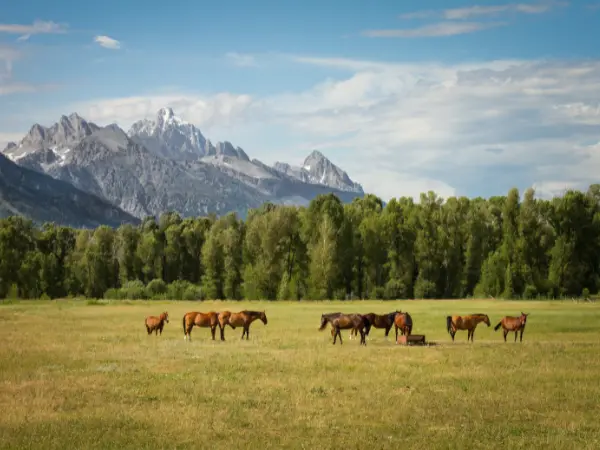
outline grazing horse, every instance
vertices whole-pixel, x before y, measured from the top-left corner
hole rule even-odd
[[[325,328],[328,322],[332,324],[333,344],[335,345],[338,335],[340,340],[340,345],[344,344],[342,343],[341,329],[348,329],[357,330],[361,336],[360,345],[366,345],[365,334],[365,329],[370,331],[371,324],[366,316],[358,314],[353,314],[334,313],[326,315],[324,313],[321,318],[321,325],[319,329],[321,331]]]
[[[412,332],[413,323],[410,314],[406,312],[396,311],[394,315],[394,320],[396,343],[398,340],[398,329],[402,330],[401,331],[401,335],[405,335],[409,336]]]
[[[368,336],[370,332],[371,327],[373,327],[381,329],[385,329],[385,337],[387,338],[391,329],[394,324],[394,319],[396,312],[393,312],[381,315],[373,313],[369,313],[362,316],[367,318],[371,326],[366,332],[366,336]],[[350,333],[352,339],[353,334],[355,336],[359,333],[356,329],[352,329]]]
[[[512,331],[515,333],[515,338],[514,343],[517,339],[517,333],[520,332],[520,342],[522,342],[522,338],[526,323],[529,314],[521,313],[520,317],[506,316],[495,326],[494,331],[497,331],[501,326],[503,329],[504,340],[506,343],[506,338],[508,333]]]
[[[164,322],[169,323],[168,312],[164,311],[159,317],[154,316],[150,316],[146,317],[145,321],[145,325],[149,336],[154,331],[157,336],[159,331],[162,336],[163,325],[164,327]]]
[[[223,331],[226,324],[230,325],[232,329],[234,329],[239,326],[243,327],[243,332],[241,338],[242,340],[246,334],[246,340],[249,340],[249,328],[252,322],[259,319],[266,325],[268,323],[265,311],[254,311],[244,310],[236,313],[232,313],[228,311],[221,312],[219,315],[219,322]]]
[[[229,321],[230,315],[231,317],[231,312],[227,310],[225,311],[219,312],[218,316],[219,326],[220,326],[221,340],[225,340],[224,334],[225,326],[228,325],[234,330],[235,330],[236,326],[232,325]]]
[[[191,340],[191,331],[194,326],[206,328],[210,327],[211,330],[212,340],[215,340],[216,327],[220,325],[218,319],[218,312],[211,311],[207,313],[197,312],[188,312],[183,317],[183,321],[184,340]],[[222,341],[224,339],[221,332]]]
[[[447,326],[447,331],[451,336],[453,343],[454,341],[456,332],[459,330],[468,330],[468,335],[467,339],[469,342],[469,338],[473,342],[474,333],[477,326],[480,322],[485,322],[489,328],[490,324],[490,321],[488,316],[484,314],[472,314],[474,315],[460,316],[456,315],[454,316],[446,316]]]

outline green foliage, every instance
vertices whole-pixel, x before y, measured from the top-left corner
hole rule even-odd
[[[410,198],[391,199],[384,207],[382,200],[370,194],[344,205],[333,193],[316,197],[307,208],[267,204],[250,212],[244,222],[233,213],[220,217],[183,218],[175,213],[165,213],[158,220],[148,216],[138,228],[127,224],[114,230],[103,225],[94,230],[78,230],[47,223],[37,229],[30,221],[15,216],[0,220],[0,298],[36,298],[83,297],[127,300],[144,299],[239,299],[290,300],[494,297],[530,299],[544,297],[590,297],[600,291],[600,185],[592,185],[587,192],[567,191],[563,197],[546,200],[536,199],[532,188],[520,195],[514,188],[505,197],[442,199],[432,191],[421,195],[418,203]]]

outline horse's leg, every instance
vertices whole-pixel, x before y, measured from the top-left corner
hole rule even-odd
[[[246,331],[246,340],[249,340],[249,331],[250,325],[249,323]]]
[[[522,342],[523,332],[524,332],[524,328],[521,328],[520,333],[520,342]]]
[[[150,335],[151,333],[151,331],[149,326],[147,325],[146,324],[147,334]]]
[[[361,343],[362,345],[366,345],[366,337],[365,333],[361,327],[360,331],[361,337]]]
[[[215,340],[216,327],[215,325],[211,325],[211,330],[212,340]]]
[[[219,322],[220,335],[220,339],[223,341],[225,341],[224,332],[224,328]]]
[[[398,336],[398,327],[397,325],[393,325],[395,326],[395,338],[397,344]]]
[[[515,330],[514,333],[515,333],[515,337],[514,342],[516,343],[518,335],[518,330]]]
[[[333,328],[332,327],[333,344],[334,346],[337,340],[338,331],[337,327]]]
[[[508,330],[504,329],[503,330],[504,342],[506,342],[506,338],[508,333]]]

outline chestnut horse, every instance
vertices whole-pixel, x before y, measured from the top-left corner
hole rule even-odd
[[[371,326],[380,329],[385,329],[385,337],[387,338],[391,329],[394,324],[394,318],[397,311],[395,312],[388,313],[380,315],[373,313],[369,313],[362,316],[366,317],[371,325],[365,334],[368,336],[370,332]],[[354,334],[355,337],[358,333],[356,329],[352,329],[350,333],[350,340]]]
[[[469,338],[473,342],[474,333],[477,326],[480,322],[485,322],[489,328],[490,324],[490,321],[488,316],[484,314],[471,314],[473,315],[461,316],[456,315],[454,316],[446,316],[447,326],[447,331],[451,336],[453,343],[454,341],[456,332],[459,330],[468,330],[468,335],[467,339],[469,342]]]
[[[163,325],[164,327],[164,322],[169,323],[168,316],[168,312],[164,311],[159,317],[154,316],[150,316],[146,317],[145,321],[145,325],[147,330],[148,336],[154,331],[157,336],[159,331],[162,336]]]
[[[234,329],[239,326],[243,327],[243,332],[241,338],[242,340],[246,334],[246,340],[249,340],[249,328],[252,322],[258,319],[262,321],[265,326],[268,323],[265,311],[254,311],[244,310],[236,313],[232,313],[229,311],[224,311],[219,314],[219,322],[223,333],[225,325],[230,325],[232,329]]]
[[[365,330],[370,330],[371,325],[367,317],[359,314],[330,313],[332,314],[323,314],[321,318],[321,325],[318,331],[322,331],[326,326],[328,322],[331,323],[333,336],[333,344],[335,345],[338,335],[340,340],[340,345],[344,344],[342,343],[341,329],[348,329],[357,330],[361,336],[360,345],[366,345],[365,334]]]
[[[515,338],[514,343],[517,339],[517,333],[520,332],[520,342],[522,342],[522,338],[526,323],[529,314],[521,313],[520,317],[506,316],[495,326],[494,331],[497,331],[501,326],[503,329],[504,340],[506,343],[506,338],[508,333],[512,331],[515,333]]]
[[[210,327],[211,330],[212,340],[215,340],[216,327],[220,325],[218,319],[218,312],[211,311],[207,313],[197,312],[188,312],[183,317],[183,321],[184,340],[191,340],[191,331],[194,326],[206,328]],[[222,333],[221,334],[221,340],[224,340]]]
[[[401,331],[401,335],[405,335],[409,336],[411,334],[413,325],[412,318],[409,313],[406,312],[396,311],[394,315],[394,323],[395,329],[396,343],[398,340],[398,329],[402,330]]]

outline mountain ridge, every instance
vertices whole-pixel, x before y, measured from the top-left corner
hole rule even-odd
[[[19,165],[67,182],[78,189],[100,197],[139,218],[149,215],[157,216],[166,211],[176,211],[185,216],[235,211],[242,215],[250,208],[255,208],[267,201],[284,204],[306,205],[317,195],[333,191],[344,203],[364,194],[361,185],[351,180],[347,173],[327,159],[321,152],[313,151],[307,157],[302,168],[279,162],[270,167],[256,159],[251,159],[245,151],[228,141],[212,143],[197,127],[179,118],[171,108],[161,108],[153,118],[134,122],[127,132],[115,124],[101,127],[74,113],[64,117],[48,128],[35,123],[19,143],[8,145],[2,152]]]

